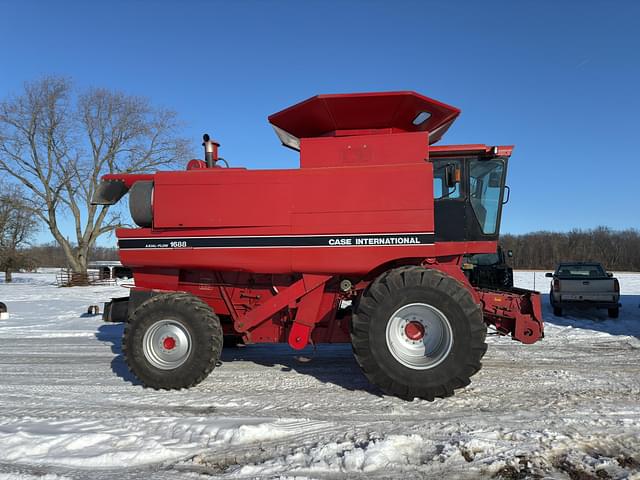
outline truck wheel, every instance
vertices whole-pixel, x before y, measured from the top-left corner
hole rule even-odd
[[[616,308],[609,308],[608,311],[608,316],[611,318],[618,318],[619,316],[619,307],[614,307]]]
[[[555,307],[554,305],[553,310],[553,314],[556,316],[560,317],[563,315],[563,311],[561,307]]]
[[[486,328],[480,307],[475,303],[469,291],[458,281],[438,271],[415,267],[404,267],[391,270],[374,280],[360,297],[352,317],[351,336],[354,355],[367,378],[386,393],[410,400],[417,397],[431,401],[436,397],[446,397],[452,395],[455,389],[468,385],[471,377],[481,368],[481,360],[486,351]]]
[[[146,387],[157,389],[177,389],[186,388],[199,384],[212,371],[220,357],[223,340],[223,332],[218,318],[207,304],[195,296],[184,293],[168,293],[155,296],[142,303],[134,312],[125,326],[123,341],[123,351],[125,360],[131,371]]]

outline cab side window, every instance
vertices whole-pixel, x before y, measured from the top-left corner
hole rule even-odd
[[[461,182],[460,177],[451,179],[452,172],[461,172],[461,162],[458,160],[445,160],[443,161],[434,162],[433,167],[433,176],[434,180],[433,189],[434,200],[455,199],[459,199],[461,196]],[[449,184],[447,181],[447,176],[449,176]]]

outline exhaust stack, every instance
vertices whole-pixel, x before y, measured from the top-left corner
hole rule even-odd
[[[205,148],[205,162],[208,168],[214,168],[219,158],[218,155],[218,148],[220,144],[210,139],[209,135],[205,133],[203,136],[204,143],[202,144]]]

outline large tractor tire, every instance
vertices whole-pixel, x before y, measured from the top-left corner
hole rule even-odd
[[[218,318],[208,305],[195,296],[184,293],[169,293],[155,296],[144,302],[135,310],[125,326],[123,341],[123,351],[125,360],[131,371],[146,387],[157,389],[177,389],[193,387],[203,381],[214,368],[220,357],[223,343],[223,332]]]
[[[486,351],[486,326],[483,321],[482,311],[463,284],[441,272],[419,267],[401,267],[384,273],[370,284],[357,301],[352,319],[351,336],[355,358],[368,379],[388,394],[409,400],[416,397],[432,401],[436,397],[446,397],[452,395],[454,390],[468,385],[471,377],[481,368],[481,360]]]

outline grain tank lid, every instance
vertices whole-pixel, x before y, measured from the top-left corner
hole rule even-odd
[[[299,138],[306,138],[328,136],[354,135],[361,131],[369,133],[379,129],[380,133],[397,132],[413,132],[428,131],[430,135],[429,143],[434,143],[439,140],[460,113],[459,109],[411,91],[396,92],[341,94],[317,95],[270,116],[269,121],[284,144],[299,150]]]

